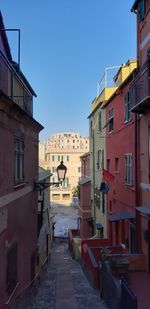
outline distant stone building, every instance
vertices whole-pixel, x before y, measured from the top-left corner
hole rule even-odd
[[[73,192],[73,188],[77,187],[79,180],[81,176],[81,162],[80,158],[84,153],[89,151],[89,137],[82,137],[79,133],[75,132],[66,132],[62,133],[58,133],[52,136],[45,141],[46,157],[46,161],[48,161],[50,170],[53,175],[52,178],[52,182],[58,182],[57,176],[56,169],[62,160],[67,168],[67,172],[65,181],[63,183],[62,187],[51,186],[50,195],[50,199],[52,203],[62,204],[69,205],[72,203]]]
[[[46,160],[45,145],[44,143],[39,143],[38,151],[39,155],[39,165],[40,167],[46,169],[44,170],[49,170],[49,164]]]

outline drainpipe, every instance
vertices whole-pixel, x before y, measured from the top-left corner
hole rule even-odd
[[[138,195],[138,115],[135,113],[134,131],[135,133],[135,141],[134,139],[135,145],[134,145],[135,147],[135,204],[137,207],[139,202]]]
[[[139,134],[138,129],[138,116],[136,112],[135,114],[134,131],[135,134],[134,139],[135,155],[135,206],[137,207],[139,205],[139,201],[138,186],[138,132]],[[137,224],[138,226],[138,220],[136,215],[135,219],[136,218],[135,226],[136,240],[136,251],[140,250],[139,249],[139,236],[138,229]],[[135,214],[137,214],[136,210],[135,209]]]
[[[93,199],[94,213],[94,235],[96,232],[96,227],[95,229],[96,220],[96,216],[95,201],[95,148],[94,133],[94,129],[92,129],[93,137],[92,135],[93,141]]]

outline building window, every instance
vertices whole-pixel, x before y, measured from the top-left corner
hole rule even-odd
[[[62,199],[65,200],[70,200],[70,194],[68,194],[64,193],[63,195],[62,193]]]
[[[58,161],[60,161],[60,155],[58,155]]]
[[[78,167],[78,171],[80,174],[81,170],[81,167]]]
[[[69,187],[69,179],[70,178],[66,177],[66,186]]]
[[[145,2],[145,0],[140,0],[138,3],[138,17],[139,21],[142,21],[144,19],[146,11]]]
[[[126,154],[125,157],[125,182],[127,185],[131,185],[132,183],[132,155],[130,154]]]
[[[112,132],[113,130],[114,122],[113,113],[113,109],[112,107],[109,111],[109,132]]]
[[[100,190],[97,188],[95,188],[94,193],[94,203],[96,207],[100,209]]]
[[[125,120],[124,118],[125,122],[127,122],[131,120],[131,116],[130,103],[130,95],[128,91],[127,94],[125,96]]]
[[[101,149],[99,150],[98,151],[97,166],[97,168],[102,170],[104,167],[104,149]]]
[[[102,117],[101,112],[100,110],[98,117],[98,130],[101,131],[102,129]]]
[[[61,156],[61,160],[62,162],[64,158],[62,157],[64,156]]]
[[[24,179],[24,141],[22,139],[16,138],[15,141],[15,183],[22,182]]]
[[[105,213],[105,199],[104,192],[100,192],[100,204],[102,213]]]
[[[109,212],[112,212],[112,201],[110,199],[109,204]]]
[[[55,181],[55,177],[52,177],[52,183],[56,182]],[[56,185],[52,185],[53,189],[55,186]]]
[[[60,194],[52,194],[52,200],[60,200]]]
[[[67,156],[67,161],[69,161],[69,156]]]
[[[110,169],[110,159],[107,159],[107,171],[111,170]]]
[[[69,179],[70,178],[66,177],[62,184],[63,187],[65,188],[69,187]]]
[[[16,286],[17,282],[17,253],[18,249],[17,247],[17,243],[14,243],[8,250],[6,260],[7,258],[7,265],[6,280],[6,284],[7,294],[10,295],[13,291]]]
[[[52,157],[52,161],[55,161],[55,156],[53,155]]]
[[[115,172],[119,172],[119,158],[116,157],[115,160]]]

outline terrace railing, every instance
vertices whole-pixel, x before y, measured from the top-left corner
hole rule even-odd
[[[18,105],[31,116],[33,115],[33,97],[28,88],[25,84],[23,80],[20,75],[15,68],[15,66],[9,62],[2,52],[0,50],[0,90],[13,101]]]
[[[133,294],[132,290],[128,287],[127,282],[124,280],[122,280],[121,285],[121,308],[124,309],[137,309],[137,297]]]
[[[130,88],[130,104],[131,111],[141,113],[143,113],[145,109],[150,108],[150,65],[148,62],[139,72],[132,82]]]

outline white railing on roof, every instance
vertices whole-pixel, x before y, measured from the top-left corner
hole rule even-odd
[[[121,66],[112,66],[114,67],[109,67],[105,68],[105,71],[101,79],[98,83],[97,88],[97,98],[103,90],[105,88],[109,88],[116,87],[116,84],[114,78],[116,75],[118,71]]]

